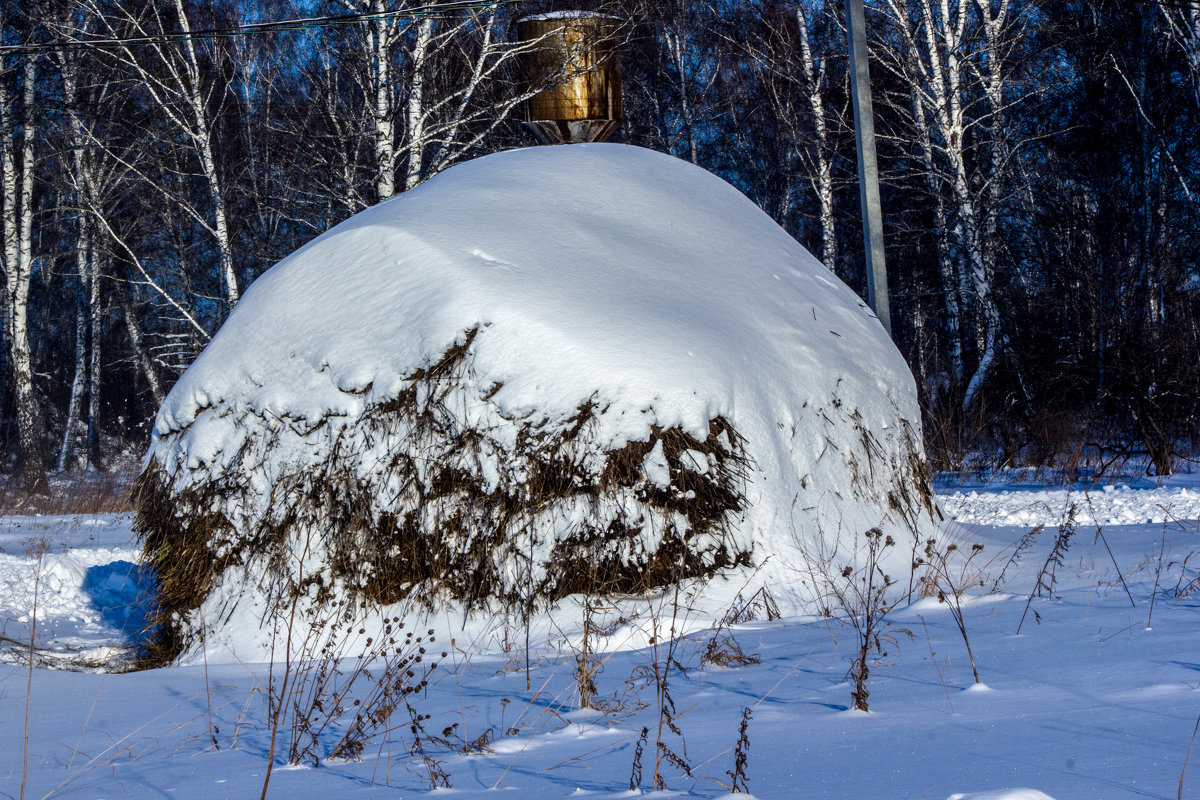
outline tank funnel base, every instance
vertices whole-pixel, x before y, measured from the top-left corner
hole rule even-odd
[[[620,120],[602,119],[568,121],[558,120],[544,120],[522,121],[520,126],[535,137],[541,145],[599,142],[606,141],[620,125]]]

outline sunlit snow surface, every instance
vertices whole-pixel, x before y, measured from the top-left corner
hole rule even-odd
[[[1135,479],[1067,489],[1033,482],[939,485],[950,518],[940,532],[947,541],[984,544],[979,587],[963,611],[984,689],[975,688],[961,638],[945,606],[926,598],[898,608],[891,616],[896,644],[871,674],[870,714],[851,712],[846,673],[853,635],[838,621],[800,618],[745,623],[733,630],[744,649],[761,657],[761,664],[731,669],[695,668],[705,636],[689,637],[679,655],[690,671],[670,683],[694,778],[664,765],[667,793],[658,796],[725,797],[743,708],[752,707],[746,777],[756,798],[995,800],[1176,798],[1200,703],[1199,598],[1183,591],[1196,573],[1197,515],[1200,476],[1182,476],[1159,486]],[[260,792],[270,734],[264,707],[265,664],[196,665],[129,674],[94,674],[38,669],[33,670],[26,797],[248,797]],[[653,710],[631,702],[609,717],[577,711],[569,640],[578,640],[579,604],[567,599],[553,617],[535,620],[528,691],[522,645],[503,652],[503,623],[461,630],[455,617],[433,623],[456,639],[452,654],[419,703],[433,733],[455,724],[468,740],[492,729],[490,752],[468,755],[433,745],[430,751],[450,776],[454,797],[627,798],[637,740],[643,726],[654,728]],[[39,585],[38,643],[71,658],[83,651],[98,652],[122,638],[113,625],[146,587],[126,563],[137,559],[126,519],[118,517],[7,518],[0,529],[0,610],[6,638],[27,637],[36,560],[24,553],[30,538],[47,542]],[[409,756],[406,724],[364,756],[364,761],[275,770],[268,794],[278,797],[415,797],[430,793],[422,768]],[[20,793],[27,671],[7,641],[9,662],[0,671],[0,797]],[[626,679],[653,658],[643,641],[627,627],[600,646],[606,662],[596,682],[602,696],[623,692]],[[1034,597],[1020,636],[1014,635],[1035,580],[1072,505],[1076,532],[1056,576],[1054,599]],[[1009,565],[1013,546],[1036,524],[1046,525],[1017,564]],[[654,732],[642,760],[641,791],[651,792]],[[1200,765],[1184,774],[1182,797],[1200,797]],[[658,597],[640,604],[668,611],[670,602]],[[521,638],[513,621],[508,640]]]

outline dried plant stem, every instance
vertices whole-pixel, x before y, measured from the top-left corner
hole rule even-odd
[[[1103,543],[1116,571],[1121,584],[1131,603],[1131,607],[1136,607],[1136,604],[1113,553],[1101,528],[1097,526],[1097,535]]]
[[[934,539],[928,539],[925,549],[925,556],[930,567],[933,581],[932,588],[936,589],[938,601],[947,606],[964,643],[972,670],[974,682],[978,684],[980,680],[963,613],[964,593],[968,585],[983,585],[983,580],[978,577],[972,577],[973,563],[975,559],[984,549],[983,545],[975,544],[970,547],[970,554],[953,570],[950,565],[951,554],[961,553],[962,549],[953,543],[939,550]]]
[[[1056,577],[1056,567],[1062,566],[1064,557],[1069,548],[1071,539],[1075,532],[1075,517],[1077,508],[1073,503],[1068,508],[1058,527],[1055,542],[1043,565],[1031,590],[1016,632],[1019,635],[1035,594],[1039,596],[1043,588],[1052,599]],[[1034,619],[1038,618],[1036,610]]]
[[[1200,714],[1198,714],[1197,719],[1181,771],[1178,788],[1177,800],[1183,800],[1183,789],[1184,779],[1197,734],[1200,729]]]
[[[212,707],[211,692],[207,658],[206,637],[206,630],[203,620],[203,615],[200,619],[201,623],[200,640],[202,653],[204,673],[207,722],[207,730],[211,747],[215,752],[220,749],[212,719]]]
[[[265,800],[272,773],[278,731],[280,723],[287,713],[288,689],[293,667],[291,655],[293,630],[299,598],[299,593],[293,590],[290,604],[285,643],[285,668],[277,703],[271,685],[267,687],[268,702],[271,720],[271,735],[267,758],[267,766],[259,800]],[[298,571],[297,586],[301,583],[303,576],[303,567],[308,551],[308,540],[306,536],[304,549],[298,561]],[[272,671],[274,662],[274,652],[272,652]]]
[[[639,738],[636,744],[631,769],[629,788],[631,792],[635,791],[639,791],[642,778],[642,758],[649,731],[649,727],[643,727]]]
[[[1164,525],[1162,535],[1160,542],[1160,550],[1155,570],[1155,579],[1151,595],[1147,621],[1146,625],[1147,629],[1151,628],[1152,617],[1162,568],[1162,563],[1165,547],[1166,526]]]
[[[32,680],[34,669],[35,649],[40,582],[45,551],[44,544],[36,551],[37,559],[35,567],[33,595],[33,602],[31,612],[31,626],[27,673],[27,682],[24,712],[24,722],[22,752],[22,777],[20,791],[20,799],[24,800],[27,779],[29,740],[29,727],[31,700]]]
[[[734,758],[734,768],[725,773],[731,777],[731,785],[730,789],[732,793],[748,793],[748,782],[746,772],[748,761],[748,752],[750,745],[748,733],[748,726],[752,716],[752,707],[744,707],[739,728],[739,737],[735,747]]]
[[[924,629],[928,644],[932,662],[938,674],[940,682],[944,690],[951,713],[955,713],[948,689],[945,682],[942,671],[936,660],[936,655],[933,649],[930,635],[925,621],[923,617],[918,615]]]
[[[869,665],[873,653],[881,653],[885,641],[894,641],[893,637],[881,635],[886,616],[895,605],[887,598],[888,590],[895,582],[890,576],[884,573],[880,564],[885,549],[894,545],[894,538],[885,535],[880,528],[873,528],[865,533],[865,561],[857,573],[852,566],[845,566],[840,573],[842,581],[835,584],[835,598],[857,635],[856,654],[849,671],[855,685],[851,694],[854,709],[869,712],[868,691]]]

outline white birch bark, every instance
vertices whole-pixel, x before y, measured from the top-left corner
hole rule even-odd
[[[374,19],[370,24],[369,40],[373,70],[372,87],[374,91],[372,122],[373,122],[376,165],[376,202],[386,200],[395,194],[395,126],[392,114],[391,56],[392,24],[382,19]],[[378,13],[383,11],[382,0],[372,0],[372,11]]]
[[[140,325],[129,297],[121,294],[120,299],[122,314],[126,329],[135,358],[150,390],[156,406],[161,406],[166,394],[142,337]]]
[[[912,109],[926,182],[931,196],[935,199],[934,218],[938,271],[943,291],[943,304],[945,315],[945,334],[952,383],[956,386],[961,385],[964,375],[961,329],[960,285],[950,253],[948,226],[943,188],[934,165],[934,154],[924,102],[918,91],[911,94]]]
[[[180,92],[191,115],[191,137],[194,143],[208,188],[212,205],[213,225],[212,231],[217,249],[220,273],[225,287],[226,299],[231,310],[240,299],[224,196],[214,154],[212,139],[212,128],[202,91],[202,79],[193,40],[186,37],[181,43],[186,57],[181,68]],[[175,0],[175,8],[181,30],[186,34],[190,32],[190,23],[182,0]]]
[[[1001,50],[1001,38],[1008,19],[1009,0],[1001,0],[993,6],[993,0],[975,0],[981,16],[983,30],[984,92],[988,106],[987,128],[989,135],[990,158],[982,249],[987,269],[994,270],[995,265],[999,214],[1004,183],[1003,174],[1007,157],[1007,136],[1005,128],[1004,75],[1005,62]]]
[[[35,103],[36,61],[28,55],[23,64],[20,95],[21,135],[17,137],[15,129],[16,117],[4,84],[5,76],[0,75],[0,177],[3,183],[4,204],[3,227],[5,261],[4,271],[10,380],[13,393],[19,440],[21,471],[25,479],[38,487],[44,480],[47,466],[41,440],[44,429],[44,418],[35,387],[30,343],[28,306],[34,265],[33,248],[33,212],[34,144],[38,131]]]
[[[824,81],[825,69],[824,58],[818,64],[814,60],[804,9],[797,7],[796,12],[801,49],[802,69],[816,135],[815,166],[812,182],[818,200],[822,237],[822,261],[829,270],[835,271],[837,256],[837,245],[832,173],[832,166],[828,143],[828,131],[824,101]]]
[[[87,392],[88,396],[86,468],[90,471],[98,468],[100,457],[100,436],[99,432],[102,377],[101,345],[102,341],[102,312],[99,273],[93,260],[93,269],[88,283],[87,302],[88,310],[89,348]]]
[[[1179,46],[1185,58],[1192,78],[1197,105],[1200,106],[1200,0],[1180,0],[1172,3],[1165,2],[1157,4],[1166,22],[1168,30],[1172,38]]]
[[[426,76],[429,66],[427,62],[434,31],[434,18],[425,16],[417,26],[416,38],[412,53],[412,74],[406,111],[408,126],[408,165],[405,185],[406,191],[421,183],[427,139],[425,101]]]
[[[680,121],[687,150],[687,158],[694,164],[698,164],[698,146],[696,137],[694,113],[690,90],[686,77],[690,71],[686,53],[685,34],[675,29],[668,29],[664,34],[664,43],[670,60],[678,76],[678,94]]]
[[[84,227],[81,223],[78,228],[81,237],[76,244],[76,264],[81,290],[76,303],[74,361],[72,385],[55,471],[62,473],[66,469],[71,455],[77,421],[80,415],[87,370],[86,350],[87,320],[84,281],[89,269],[86,262],[89,257],[90,246],[87,242]]]
[[[967,85],[963,71],[974,67],[963,62],[973,54],[965,40],[971,7],[968,0],[888,0],[887,9],[904,34],[904,45],[912,53],[898,57],[899,69],[920,96],[914,116],[924,117],[924,108],[930,108],[932,125],[938,136],[929,139],[944,167],[940,170],[948,187],[954,222],[950,232],[960,256],[955,272],[960,301],[970,301],[973,308],[973,334],[977,362],[964,390],[962,406],[965,410],[973,405],[995,366],[1000,339],[1000,320],[993,293],[993,251],[987,240],[996,233],[987,231],[979,197],[972,187],[967,161],[967,125],[963,101],[974,88]],[[1003,87],[998,81],[996,89],[999,97]],[[917,28],[910,22],[915,16]]]

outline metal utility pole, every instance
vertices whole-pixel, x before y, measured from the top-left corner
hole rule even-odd
[[[858,165],[858,173],[863,224],[868,292],[868,302],[890,337],[892,333],[887,277],[884,248],[878,174],[863,0],[845,0],[850,59],[850,71]]]

